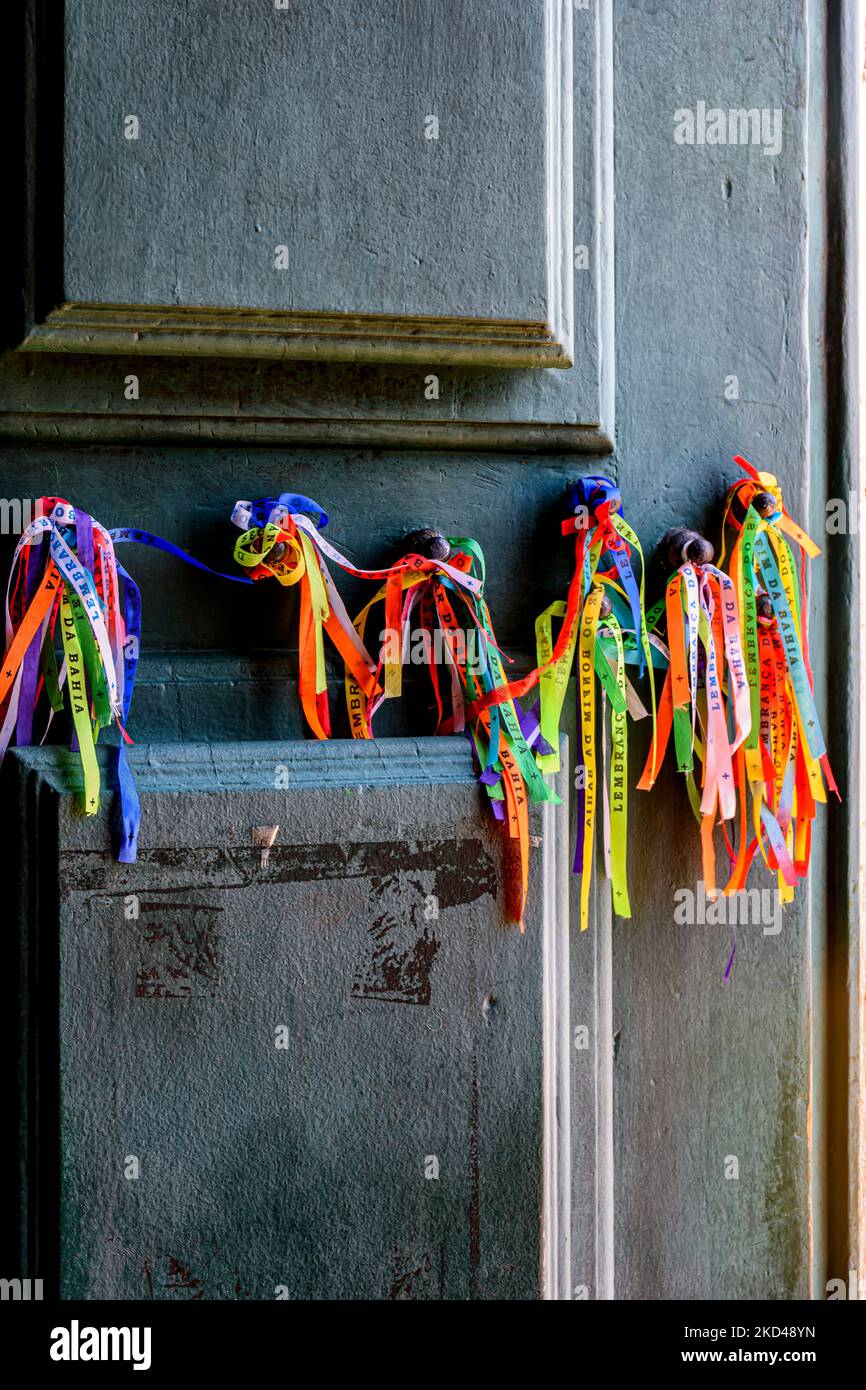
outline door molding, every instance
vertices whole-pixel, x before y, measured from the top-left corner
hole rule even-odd
[[[542,249],[546,268],[547,312],[545,320],[317,310],[227,306],[69,300],[63,292],[64,207],[54,205],[49,228],[30,229],[49,253],[34,257],[35,281],[21,351],[170,356],[210,356],[234,358],[531,368],[572,367],[574,346],[573,319],[573,124],[574,120],[572,0],[543,0],[544,46],[545,245]],[[62,102],[65,32],[62,4],[42,10],[37,0],[41,28],[31,60],[35,77],[36,122],[43,135],[35,144],[35,216],[46,212],[42,184],[63,169],[64,119],[54,120],[42,109],[48,99],[56,112]]]
[[[389,362],[401,364],[568,368],[573,365],[568,342],[559,336],[553,324],[518,321],[362,314],[308,313],[205,307],[64,303],[49,312],[43,322],[35,324],[18,349],[27,352],[58,352],[108,355],[187,356],[347,362]]]
[[[612,32],[610,0],[574,13],[568,0],[546,0],[548,39],[547,128],[548,322],[429,319],[147,307],[71,302],[63,288],[63,163],[56,136],[63,123],[63,61],[56,42],[63,1],[28,0],[31,22],[8,44],[11,58],[24,46],[35,80],[23,102],[8,101],[12,131],[30,150],[22,207],[23,296],[8,294],[13,324],[0,370],[0,438],[25,442],[310,445],[606,454],[614,448]],[[124,378],[141,374],[140,399],[125,399]],[[425,396],[425,380],[433,368],[440,377],[436,399]],[[586,250],[586,269],[574,269],[575,244]],[[527,364],[555,370],[523,370]]]

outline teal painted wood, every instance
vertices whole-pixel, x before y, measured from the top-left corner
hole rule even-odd
[[[13,757],[6,778],[30,804],[36,798],[41,833],[25,899],[32,918],[23,944],[41,951],[38,971],[30,958],[23,1000],[40,1010],[41,1043],[23,1027],[20,1066],[29,1075],[27,1125],[55,1159],[41,1170],[36,1149],[28,1151],[25,1266],[40,1268],[64,1298],[159,1299],[532,1299],[541,1294],[542,1260],[539,1220],[560,1111],[568,1110],[549,1073],[551,1042],[543,977],[552,931],[565,942],[564,918],[553,897],[561,891],[565,841],[560,835],[550,874],[535,855],[533,903],[526,936],[502,930],[501,841],[491,818],[483,817],[464,739],[432,739],[371,744],[236,744],[219,748],[147,745],[133,754],[145,815],[138,863],[119,867],[110,856],[106,810],[88,821],[76,812],[77,759],[62,750],[24,750]],[[251,841],[252,826],[281,825],[266,868]],[[274,791],[275,770],[289,766],[289,791]]]
[[[695,15],[682,4],[619,6],[613,79],[619,96],[617,163],[618,339],[629,343],[619,360],[617,414],[622,425],[616,475],[625,497],[638,497],[639,532],[654,537],[685,518],[717,539],[720,497],[734,473],[728,457],[736,451],[778,474],[794,515],[808,516],[809,383],[805,309],[807,300],[806,7],[782,1],[755,9],[727,3]],[[802,903],[787,913],[778,937],[743,928],[732,980],[722,983],[731,937],[728,927],[676,926],[673,916],[677,888],[695,888],[701,876],[696,830],[675,773],[669,769],[657,797],[637,797],[630,827],[636,910],[632,924],[613,924],[614,1127],[615,1293],[618,1298],[802,1298],[808,1296],[810,1255],[809,1028],[809,911]],[[673,113],[702,99],[709,106],[781,109],[783,145],[775,157],[754,146],[675,146]],[[726,378],[737,377],[738,399],[725,399]],[[739,1162],[739,1178],[728,1178],[732,1156]]]
[[[404,312],[432,311],[447,299],[454,314],[468,313],[486,281],[485,301],[528,307],[540,263],[547,274],[545,322],[575,358],[571,371],[455,371],[437,355],[438,395],[430,394],[423,360],[408,369],[325,362],[164,362],[144,356],[114,357],[108,362],[72,356],[68,340],[59,359],[44,361],[42,351],[7,358],[0,373],[0,433],[9,438],[133,441],[235,440],[240,444],[366,444],[411,447],[609,450],[612,436],[611,183],[603,156],[611,131],[605,74],[609,0],[596,12],[571,13],[564,0],[538,0],[497,15],[496,43],[482,56],[464,48],[457,30],[478,8],[448,2],[430,10],[429,28],[451,34],[439,58],[422,66],[423,83],[433,82],[460,125],[466,94],[452,78],[435,85],[435,65],[467,62],[472,68],[470,135],[463,117],[458,141],[426,142],[419,114],[416,168],[427,202],[417,214],[407,187],[391,220],[376,203],[374,235],[382,242],[378,258],[363,251],[366,200],[377,183],[378,121],[361,164],[336,133],[330,143],[329,176],[358,227],[348,247],[331,227],[341,274],[356,286],[355,307],[365,310],[381,288],[386,264],[397,266]],[[214,293],[206,302],[240,303],[302,310],[305,284],[317,302],[335,291],[321,281],[327,259],[320,254],[288,305],[237,248],[265,237],[248,229],[279,217],[288,180],[283,141],[259,138],[240,214],[206,198],[199,212],[213,224],[197,232],[190,217],[173,253],[158,254],[158,227],[175,216],[164,205],[188,204],[188,185],[226,144],[233,149],[232,106],[214,112],[203,161],[168,129],[174,119],[200,141],[199,119],[187,119],[207,97],[198,37],[180,50],[176,75],[184,94],[157,88],[170,116],[158,114],[141,83],[164,61],[156,30],[142,39],[137,8],[109,7],[107,21],[120,68],[137,72],[128,84],[95,58],[70,82],[70,119],[80,118],[83,146],[98,150],[93,161],[70,161],[67,209],[59,198],[64,176],[55,141],[63,126],[57,51],[62,17],[60,6],[29,0],[32,63],[42,60],[28,169],[40,195],[25,181],[20,207],[36,202],[36,240],[29,219],[21,234],[29,260],[24,313],[13,299],[5,344],[18,344],[59,305],[98,288],[98,276],[126,269],[126,298],[145,280],[145,298],[159,302],[161,267],[179,257],[191,270],[172,280],[171,304],[190,304],[189,283],[213,273]],[[114,163],[107,157],[108,132],[95,113],[113,108],[116,84],[131,86],[153,112],[150,153],[118,132]],[[130,173],[137,151],[147,170],[175,167],[179,149],[189,163],[182,196],[157,196],[154,217],[141,213],[142,193]],[[414,71],[418,47],[400,39],[407,6],[382,2],[401,19],[387,43],[374,23],[366,57],[375,86],[394,43],[398,66]],[[93,246],[92,180],[118,194],[134,189],[135,212],[123,203],[112,217],[115,251],[101,255],[102,228]],[[265,51],[256,65],[272,73],[271,24],[293,19],[263,12],[259,31],[244,21],[244,52]],[[293,115],[303,129],[298,148],[303,167],[317,167],[316,143],[329,138],[305,105]],[[490,161],[500,166],[499,186],[509,191],[500,217],[491,207]],[[462,184],[456,223],[437,214],[455,181]],[[293,208],[288,241],[306,247],[306,215]],[[572,51],[564,56],[549,37],[556,25],[572,31]],[[541,222],[545,247],[527,259],[524,243]],[[399,121],[400,86],[388,80],[391,99],[384,116]],[[128,346],[148,355],[154,334],[127,335]],[[257,224],[251,208],[271,187],[267,213]],[[170,7],[152,0],[161,25],[177,23]],[[138,399],[123,395],[128,375],[141,378]],[[308,15],[322,7],[307,7],[296,29],[310,42]],[[512,100],[509,71],[517,62],[521,96]],[[408,127],[397,158],[413,165]],[[270,99],[254,83],[245,93],[252,105]],[[10,34],[9,54],[28,48],[23,34]],[[459,221],[471,221],[477,235],[467,244]],[[566,79],[570,60],[574,82],[570,112]],[[139,61],[148,42],[157,49],[151,63]],[[9,124],[20,123],[19,107],[10,100]],[[100,351],[95,332],[80,351]],[[494,66],[497,80],[483,81],[484,64]],[[556,179],[547,168],[549,148],[560,174]],[[101,13],[95,0],[76,17]],[[423,242],[412,254],[412,226]],[[573,269],[572,241],[579,254],[580,270]],[[229,26],[241,12],[223,10]],[[59,244],[69,234],[65,264]],[[324,342],[312,355],[328,356]]]
[[[615,5],[614,54],[604,73],[615,94],[617,452],[585,465],[614,468],[630,518],[649,549],[669,525],[686,521],[714,535],[735,451],[779,475],[791,511],[821,538],[826,497],[846,493],[851,442],[838,432],[838,354],[825,379],[823,344],[845,352],[845,328],[826,292],[822,164],[826,151],[823,4],[772,0],[759,9],[727,2],[707,8],[645,1]],[[634,920],[611,923],[603,889],[592,934],[572,939],[573,1026],[589,1026],[590,1058],[576,1053],[572,1115],[575,1162],[573,1283],[594,1298],[802,1298],[847,1272],[839,1182],[848,1193],[837,1117],[833,1153],[827,1147],[829,1094],[838,1093],[848,1054],[834,1032],[825,1037],[827,940],[848,899],[848,868],[836,848],[850,832],[847,809],[830,805],[816,841],[813,895],[786,916],[779,936],[743,931],[732,984],[721,984],[730,938],[726,928],[676,926],[673,894],[701,877],[697,841],[682,788],[669,770],[651,798],[635,795],[630,816]],[[232,538],[226,519],[233,500],[288,485],[314,495],[332,511],[334,540],[359,562],[380,560],[408,528],[430,522],[480,539],[489,557],[491,604],[500,637],[523,667],[528,663],[534,614],[566,588],[569,556],[557,533],[564,484],[580,469],[559,436],[539,429],[524,446],[429,452],[389,437],[392,449],[213,443],[213,416],[249,412],[316,419],[324,438],[363,416],[485,420],[495,411],[524,423],[535,418],[509,373],[443,372],[444,391],[432,414],[423,403],[423,376],[404,369],[182,364],[5,359],[0,370],[2,397],[39,443],[8,442],[1,461],[4,496],[59,490],[112,524],[132,520],[166,533],[216,564],[226,564]],[[148,654],[138,701],[141,735],[168,740],[255,738],[299,734],[295,704],[279,651],[291,641],[291,598],[274,589],[226,590],[145,552],[129,559],[143,583]],[[783,146],[773,157],[757,146],[675,146],[674,111],[708,105],[781,109]],[[135,414],[185,415],[206,441],[197,447],[89,444],[104,418],[129,439],[122,379],[140,369],[143,390]],[[826,629],[818,622],[812,653],[836,771],[846,781],[845,740],[851,717],[838,700],[841,677],[831,682]],[[839,535],[813,567],[815,611],[848,606],[852,582],[852,538]],[[75,446],[45,441],[70,401],[86,413]],[[853,927],[833,935],[833,980],[844,979]],[[424,728],[424,711],[406,706],[388,731]],[[632,769],[639,769],[648,734],[639,729],[631,746]],[[723,1177],[727,1157],[739,1158],[740,1179]]]
[[[334,0],[302,0],[283,13],[266,4],[252,13],[243,0],[227,0],[216,21],[207,0],[194,0],[180,11],[165,0],[147,0],[132,7],[99,0],[81,0],[68,9],[66,159],[71,214],[66,227],[66,298],[73,301],[538,320],[546,317],[545,0],[463,0],[422,11],[402,0],[370,0],[359,13]],[[126,140],[116,101],[122,91],[125,112],[138,114],[139,138]],[[516,205],[501,172],[506,163],[525,196]],[[274,249],[287,243],[288,271],[275,272]],[[105,246],[102,207],[114,208],[112,238]],[[428,112],[439,119],[439,139],[424,138]],[[448,219],[430,214],[436,206],[453,209]],[[347,74],[364,72],[364,79],[347,87]],[[220,50],[232,55],[231,65],[214,61]]]

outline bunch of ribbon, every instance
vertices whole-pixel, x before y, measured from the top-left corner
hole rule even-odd
[[[729,847],[733,865],[727,891],[733,892],[744,886],[757,851],[777,877],[780,902],[791,902],[797,882],[808,874],[816,804],[827,802],[825,785],[838,796],[814,700],[814,681],[809,659],[806,558],[818,556],[820,549],[786,511],[777,479],[738,456],[734,460],[748,476],[729,488],[723,525],[734,537],[726,568],[733,585],[743,640],[750,715],[747,732],[734,753],[734,774],[740,797],[740,832],[736,853]],[[747,786],[751,796],[753,835],[748,836]],[[799,568],[787,538],[795,542],[803,555]]]
[[[577,831],[573,871],[581,876],[580,929],[588,926],[599,786],[596,761],[599,730],[602,749],[601,797],[605,864],[612,891],[613,910],[621,917],[631,917],[627,872],[628,764],[627,715],[640,719],[648,713],[629,681],[625,666],[635,663],[640,674],[648,672],[653,719],[655,723],[655,696],[652,654],[645,621],[644,562],[638,537],[621,514],[622,498],[614,483],[606,477],[593,476],[580,480],[571,491],[572,515],[562,524],[562,535],[575,535],[575,566],[567,600],[555,602],[536,619],[536,635],[540,682],[540,720],[542,736],[555,747],[568,679],[576,650],[579,739],[575,763],[575,787],[577,794]],[[559,751],[538,758],[545,772],[559,769]],[[607,763],[607,708],[610,704],[610,781],[603,778]],[[552,621],[563,618],[556,646],[552,642]],[[602,691],[599,728],[596,721],[597,690]]]
[[[428,667],[439,714],[436,731],[440,734],[466,732],[472,741],[484,787],[497,818],[504,822],[516,847],[516,868],[508,874],[507,913],[522,926],[528,876],[528,800],[550,800],[552,794],[538,771],[521,729],[522,713],[508,701],[503,711],[473,713],[473,700],[504,683],[501,660],[483,594],[484,558],[475,540],[446,540],[437,533],[418,533],[418,544],[385,569],[360,569],[319,533],[329,518],[311,499],[290,493],[236,504],[232,519],[243,531],[235,546],[235,558],[254,580],[273,576],[286,585],[300,584],[299,655],[300,698],[309,727],[321,739],[331,735],[323,633],[327,633],[344,662],[346,700],[352,737],[373,738],[372,721],[383,701],[402,695],[404,661],[413,642]],[[328,560],[355,577],[379,582],[377,591],[352,624],[328,567]],[[364,643],[369,613],[377,603],[384,602],[384,632],[375,661]],[[440,683],[440,667],[447,669],[447,682]],[[469,621],[462,627],[457,614]]]
[[[324,634],[342,658],[352,737],[373,738],[373,718],[384,700],[400,696],[409,645],[428,669],[437,711],[436,732],[468,734],[482,786],[509,835],[508,911],[522,925],[528,878],[528,803],[557,799],[543,776],[559,770],[558,735],[567,686],[576,659],[579,732],[576,774],[579,825],[573,870],[581,875],[581,931],[587,927],[598,805],[602,801],[605,858],[617,915],[630,916],[627,874],[627,718],[648,715],[626,673],[628,664],[648,673],[654,736],[640,788],[654,785],[671,736],[701,833],[704,878],[709,896],[716,895],[715,826],[739,819],[736,850],[724,829],[732,868],[724,892],[742,889],[757,852],[777,877],[783,903],[808,871],[815,807],[834,786],[815,706],[808,645],[805,561],[798,570],[788,537],[809,557],[819,549],[786,512],[776,478],[737,458],[747,476],[729,490],[723,526],[734,535],[727,566],[713,564],[712,546],[693,533],[679,533],[664,599],[645,617],[643,557],[637,537],[621,514],[622,498],[610,479],[592,475],[573,486],[563,534],[575,536],[575,563],[567,598],[550,604],[536,622],[537,666],[520,680],[507,681],[484,595],[485,563],[476,540],[416,532],[405,554],[385,569],[361,570],[320,534],[329,518],[313,500],[293,493],[236,504],[232,518],[242,531],[234,551],[246,583],[270,576],[299,590],[299,689],[304,716],[318,738],[330,737]],[[140,809],[124,746],[142,633],[140,590],[116,559],[115,545],[131,541],[150,545],[209,573],[216,573],[170,543],[137,528],[106,529],[61,498],[42,498],[16,549],[7,592],[5,657],[0,678],[0,759],[12,741],[31,744],[41,704],[46,708],[41,742],[67,701],[83,772],[85,812],[98,810],[101,778],[95,749],[101,729],[117,724],[118,859],[135,859]],[[353,623],[330,573],[329,561],[351,575],[377,582],[377,590]],[[370,611],[384,603],[384,630],[375,659],[364,644]],[[657,722],[653,663],[667,664]],[[538,686],[537,703],[525,711],[517,701]]]
[[[785,510],[777,479],[739,457],[734,460],[748,476],[728,489],[722,535],[734,537],[725,570],[725,543],[718,568],[712,564],[713,548],[704,538],[688,530],[671,531],[663,540],[673,572],[664,597],[648,614],[648,626],[664,635],[668,665],[652,747],[639,787],[650,790],[659,772],[672,729],[678,769],[685,774],[691,804],[700,826],[705,889],[710,901],[717,897],[714,831],[721,821],[730,869],[721,891],[728,896],[744,889],[757,852],[776,876],[780,903],[791,902],[796,883],[808,873],[815,804],[827,800],[822,770],[828,787],[836,791],[815,706],[808,650],[805,557],[818,555],[819,549]],[[805,556],[799,570],[786,536],[794,540]],[[729,976],[736,950],[736,933],[725,976]],[[700,786],[695,782],[695,757],[701,762]]]
[[[62,499],[44,497],[37,500],[34,518],[21,533],[12,562],[6,596],[6,648],[0,680],[0,708],[4,709],[0,737],[0,761],[14,738],[18,746],[32,745],[39,706],[48,705],[40,740],[44,742],[55,716],[69,706],[73,730],[72,745],[81,758],[85,815],[96,815],[100,805],[101,779],[96,747],[100,731],[115,724],[121,737],[115,751],[119,810],[115,827],[116,857],[122,862],[135,862],[140,820],[140,803],[126,755],[126,744],[132,742],[126,731],[138,663],[141,637],[141,599],[138,587],[116,558],[115,545],[135,541],[169,553],[203,571],[215,573],[185,552],[149,532],[128,528],[108,531],[85,512]],[[55,644],[60,637],[60,663]]]
[[[751,715],[736,590],[733,580],[715,565],[713,546],[696,532],[682,529],[668,532],[660,544],[673,570],[663,598],[647,613],[647,628],[664,636],[651,638],[667,662],[654,737],[638,789],[651,790],[661,768],[672,729],[678,770],[684,774],[691,806],[700,827],[704,882],[708,898],[716,898],[714,831],[717,821],[735,819],[737,806],[735,760],[751,729]],[[695,759],[702,765],[699,783],[695,776]]]
[[[480,781],[495,816],[507,829],[512,853],[507,857],[506,912],[522,929],[529,874],[529,833],[528,802],[558,801],[536,764],[532,749],[542,746],[538,722],[509,697],[493,702],[490,698],[507,689],[500,648],[497,643],[484,594],[486,572],[483,552],[475,539],[448,537],[431,530],[414,533],[407,541],[408,553],[385,573],[387,577],[354,622],[363,638],[370,611],[383,602],[385,620],[376,676],[384,671],[384,688],[371,700],[347,671],[346,696],[353,738],[372,738],[372,718],[383,701],[401,693],[401,668],[410,645],[429,673],[437,711],[436,734],[466,733],[471,740]],[[440,669],[444,667],[448,680],[440,680]]]
[[[638,538],[621,513],[622,497],[610,478],[592,476],[579,480],[570,490],[570,514],[562,524],[562,534],[575,537],[575,565],[566,600],[555,600],[536,621],[537,665],[527,676],[484,693],[470,707],[473,715],[539,688],[538,700],[523,722],[531,742],[533,723],[537,725],[536,763],[544,774],[560,770],[559,727],[569,678],[577,654],[578,740],[575,781],[578,825],[573,870],[581,876],[581,930],[587,929],[599,793],[596,759],[598,736],[596,713],[598,688],[602,693],[601,734],[603,773],[607,764],[607,703],[610,707],[611,749],[609,783],[602,778],[601,792],[606,868],[612,884],[614,910],[622,917],[631,916],[627,879],[627,714],[640,719],[648,713],[627,676],[626,665],[633,664],[649,674],[652,715],[655,724],[653,661],[644,613],[644,561]],[[553,620],[562,620],[554,643]]]
[[[328,558],[349,573],[366,578],[377,578],[379,573],[359,570],[319,533],[330,518],[314,501],[300,494],[283,493],[278,497],[236,502],[231,520],[243,531],[234,548],[234,558],[252,581],[273,578],[286,587],[299,586],[299,694],[304,715],[312,732],[321,740],[331,736],[324,636],[326,632],[362,691],[370,699],[379,691],[375,664],[354,627],[327,565]]]

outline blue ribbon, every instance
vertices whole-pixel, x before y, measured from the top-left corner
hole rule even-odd
[[[569,506],[576,515],[578,508],[585,508],[590,512],[596,510],[598,506],[619,496],[619,490],[611,479],[602,475],[590,475],[580,479],[568,489]],[[614,510],[621,511],[621,501]]]
[[[117,794],[114,809],[114,831],[117,861],[131,864],[136,861],[141,813],[140,801],[131,769],[128,762],[125,742],[121,736],[116,758]],[[125,728],[131,704],[141,644],[141,597],[139,588],[116,559],[117,574],[122,581],[122,597],[125,625],[123,723]],[[249,577],[215,571],[172,543],[146,531],[135,528],[116,528],[109,533],[114,544],[132,542],[144,544],[180,559],[198,570],[235,582],[251,584]]]
[[[804,739],[813,758],[819,758],[827,753],[814,699],[809,683],[808,673],[797,634],[795,620],[771,547],[765,536],[760,533],[755,544],[758,564],[778,622],[778,627],[784,646]]]
[[[631,563],[626,542],[617,532],[619,546],[610,548],[614,563],[629,601],[631,616],[637,643],[637,650],[639,674],[643,676],[645,663],[643,647],[641,640],[642,624],[640,598],[640,593]]]
[[[117,782],[117,798],[115,802],[115,836],[117,861],[131,864],[136,860],[141,811],[140,801],[132,772],[128,764],[125,742],[122,734],[116,760]],[[141,599],[139,587],[116,560],[117,571],[123,585],[122,589],[125,627],[123,721],[125,727],[131,703],[140,650],[141,634]]]
[[[266,497],[254,500],[248,504],[252,521],[256,525],[262,527],[268,523],[271,513],[278,507],[282,507],[291,513],[298,513],[310,516],[317,528],[323,528],[328,524],[329,516],[315,501],[301,494],[283,493],[277,498]]]
[[[198,570],[235,582],[250,585],[253,581],[247,577],[215,571],[172,543],[146,531],[133,528],[116,528],[109,532],[113,543],[135,542],[150,546],[182,560]]]

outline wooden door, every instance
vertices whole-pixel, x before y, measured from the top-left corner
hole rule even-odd
[[[381,563],[408,530],[427,523],[483,543],[497,633],[521,669],[532,663],[533,617],[566,588],[569,558],[558,533],[566,484],[584,472],[610,472],[649,554],[672,523],[716,531],[735,452],[778,474],[793,514],[820,533],[827,500],[853,485],[845,375],[844,185],[834,180],[847,122],[846,20],[816,0],[657,5],[644,0],[222,0],[27,0],[4,15],[10,69],[5,91],[21,272],[5,285],[0,393],[4,493],[10,500],[60,492],[110,525],[136,523],[229,568],[234,500],[291,488],[317,498],[332,515],[331,537],[361,563]],[[64,752],[16,755],[6,801],[14,825],[41,829],[24,844],[18,957],[25,1010],[4,1024],[27,1144],[18,1265],[71,1297],[692,1298],[817,1298],[851,1267],[849,1033],[855,1040],[856,935],[849,922],[850,716],[837,688],[850,684],[851,554],[842,538],[815,567],[814,608],[845,607],[842,625],[817,623],[813,661],[847,809],[832,806],[820,829],[812,886],[776,935],[743,934],[733,981],[723,984],[727,930],[676,925],[675,892],[701,878],[688,808],[672,773],[648,799],[635,792],[629,821],[634,919],[614,922],[601,878],[589,932],[578,934],[567,849],[574,806],[539,821],[527,936],[503,931],[495,838],[472,787],[469,747],[429,741],[429,709],[411,680],[380,756],[302,742],[286,593],[226,587],[149,552],[136,557],[147,640],[132,721],[147,795],[140,866],[122,871],[108,855],[106,821],[82,829],[69,812]],[[778,112],[772,141],[683,143],[674,133],[698,106]],[[385,917],[397,957],[420,950],[411,999],[376,987],[375,924]],[[250,828],[280,822],[269,888],[254,866]],[[441,872],[454,888],[440,930],[418,917]],[[302,779],[291,797],[267,791],[277,748]],[[128,893],[144,904],[134,930],[110,923]],[[286,1023],[292,1047],[275,1049],[272,1030]],[[391,865],[392,842],[417,846]],[[436,795],[419,788],[419,757]]]

